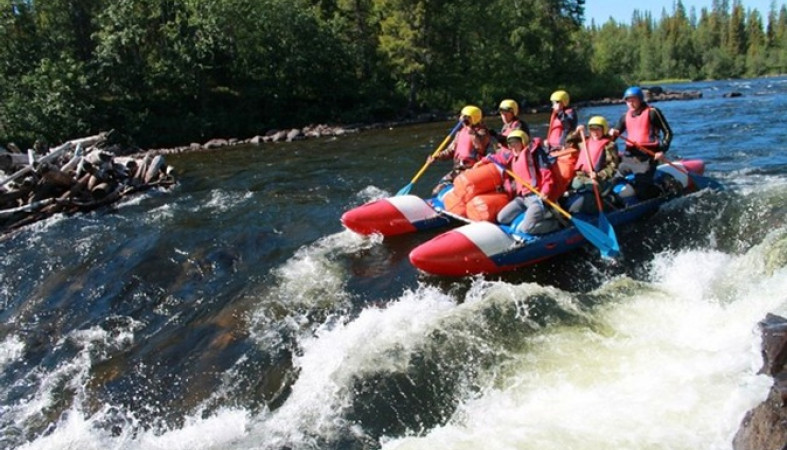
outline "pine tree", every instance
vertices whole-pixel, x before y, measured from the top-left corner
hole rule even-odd
[[[757,10],[750,10],[746,22],[746,32],[748,47],[746,53],[746,76],[753,77],[764,75],[771,69],[768,65],[767,56],[767,41],[762,22],[761,16]]]

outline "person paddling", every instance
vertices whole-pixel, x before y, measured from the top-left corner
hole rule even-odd
[[[515,130],[508,135],[507,140],[511,155],[506,168],[516,174],[519,178],[538,190],[544,198],[548,198],[553,201],[563,194],[555,188],[552,172],[549,167],[548,158],[540,139],[535,139],[531,142],[529,136],[521,130]],[[516,226],[515,231],[533,234],[541,234],[551,232],[558,228],[559,224],[552,214],[546,207],[541,198],[523,185],[519,185],[513,177],[507,176],[504,185],[506,190],[514,197],[497,215],[497,221],[502,224],[511,224],[524,211],[524,219]]]
[[[626,89],[623,96],[627,106],[627,110],[618,121],[615,127],[609,130],[609,134],[613,139],[625,132],[627,136],[627,143],[621,158],[621,163],[619,169],[620,175],[639,174],[654,175],[656,164],[668,150],[673,136],[672,131],[662,112],[658,108],[651,106],[646,103],[642,89],[636,85]],[[637,144],[656,153],[653,157],[638,149]]]
[[[453,169],[444,176],[433,190],[432,194],[437,195],[442,189],[451,184],[456,176],[465,170],[471,167],[485,156],[490,143],[489,130],[482,121],[483,114],[480,108],[469,104],[460,111],[460,119],[462,127],[449,146],[434,157],[429,156],[428,161],[453,159]]]
[[[574,214],[579,212],[591,214],[598,211],[594,201],[593,184],[598,184],[600,192],[604,192],[610,187],[611,181],[616,172],[620,160],[617,145],[608,135],[609,127],[607,120],[602,116],[594,116],[589,119],[587,126],[590,135],[585,137],[585,126],[579,125],[566,139],[567,143],[587,145],[587,151],[582,148],[575,166],[576,171],[570,187],[576,192],[566,201],[570,213]]]
[[[668,150],[673,136],[672,131],[662,112],[658,108],[648,105],[645,101],[644,94],[641,88],[637,86],[633,86],[626,89],[623,95],[627,105],[627,111],[623,114],[614,128],[610,129],[609,134],[613,139],[626,132],[626,146],[621,156],[621,162],[618,168],[619,175],[623,177],[634,175],[631,184],[638,198],[643,199],[651,198],[659,195],[661,191],[654,183],[653,177],[658,162]],[[650,153],[641,150],[638,146],[650,151]]]

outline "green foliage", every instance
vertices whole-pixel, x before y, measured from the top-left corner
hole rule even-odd
[[[676,2],[671,14],[663,14],[660,20],[656,21],[648,14],[635,11],[630,25],[619,24],[611,20],[600,28],[591,27],[593,47],[593,68],[599,74],[615,74],[632,84],[645,80],[678,78],[695,79],[714,79],[787,73],[787,56],[783,38],[787,24],[787,11],[783,5],[777,15],[774,4],[768,16],[768,24],[764,30],[760,12],[746,9],[741,1],[713,0],[711,10],[703,8],[698,19],[694,10],[688,15],[681,1]]]
[[[0,141],[14,140],[25,143],[41,137],[54,141],[111,128],[133,135],[142,146],[174,145],[214,137],[244,137],[311,122],[348,122],[390,119],[411,112],[458,109],[472,103],[490,111],[505,97],[525,103],[542,104],[555,89],[567,89],[574,100],[618,95],[625,85],[648,79],[756,76],[787,72],[787,8],[772,6],[765,25],[759,12],[745,9],[741,0],[714,0],[711,8],[688,14],[680,0],[658,20],[637,11],[629,24],[613,22],[582,27],[584,0],[230,0],[0,0]]]

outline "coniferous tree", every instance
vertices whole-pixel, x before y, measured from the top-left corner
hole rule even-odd
[[[747,18],[745,34],[747,38],[748,45],[746,53],[746,76],[753,77],[760,76],[768,73],[769,69],[767,58],[767,40],[764,32],[761,18],[759,12],[755,10],[750,10]]]

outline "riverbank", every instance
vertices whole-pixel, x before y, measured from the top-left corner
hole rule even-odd
[[[398,127],[430,122],[451,120],[455,118],[455,112],[430,112],[398,120],[365,124],[333,125],[323,124],[280,130],[276,129],[248,138],[231,137],[227,138],[214,138],[202,143],[191,143],[187,145],[168,148],[145,150],[144,152],[154,155],[201,151],[211,151],[222,148],[240,145],[256,145],[260,146],[265,144],[328,137],[337,137],[367,130]],[[657,102],[681,100],[692,100],[702,98],[702,93],[698,91],[669,91],[657,86],[643,88],[648,102]],[[602,99],[574,102],[572,106],[579,108],[608,105],[623,104],[624,99],[607,97]],[[551,107],[548,103],[534,107],[521,106],[521,116],[550,113]],[[489,110],[484,112],[488,115],[496,115],[497,111]]]

